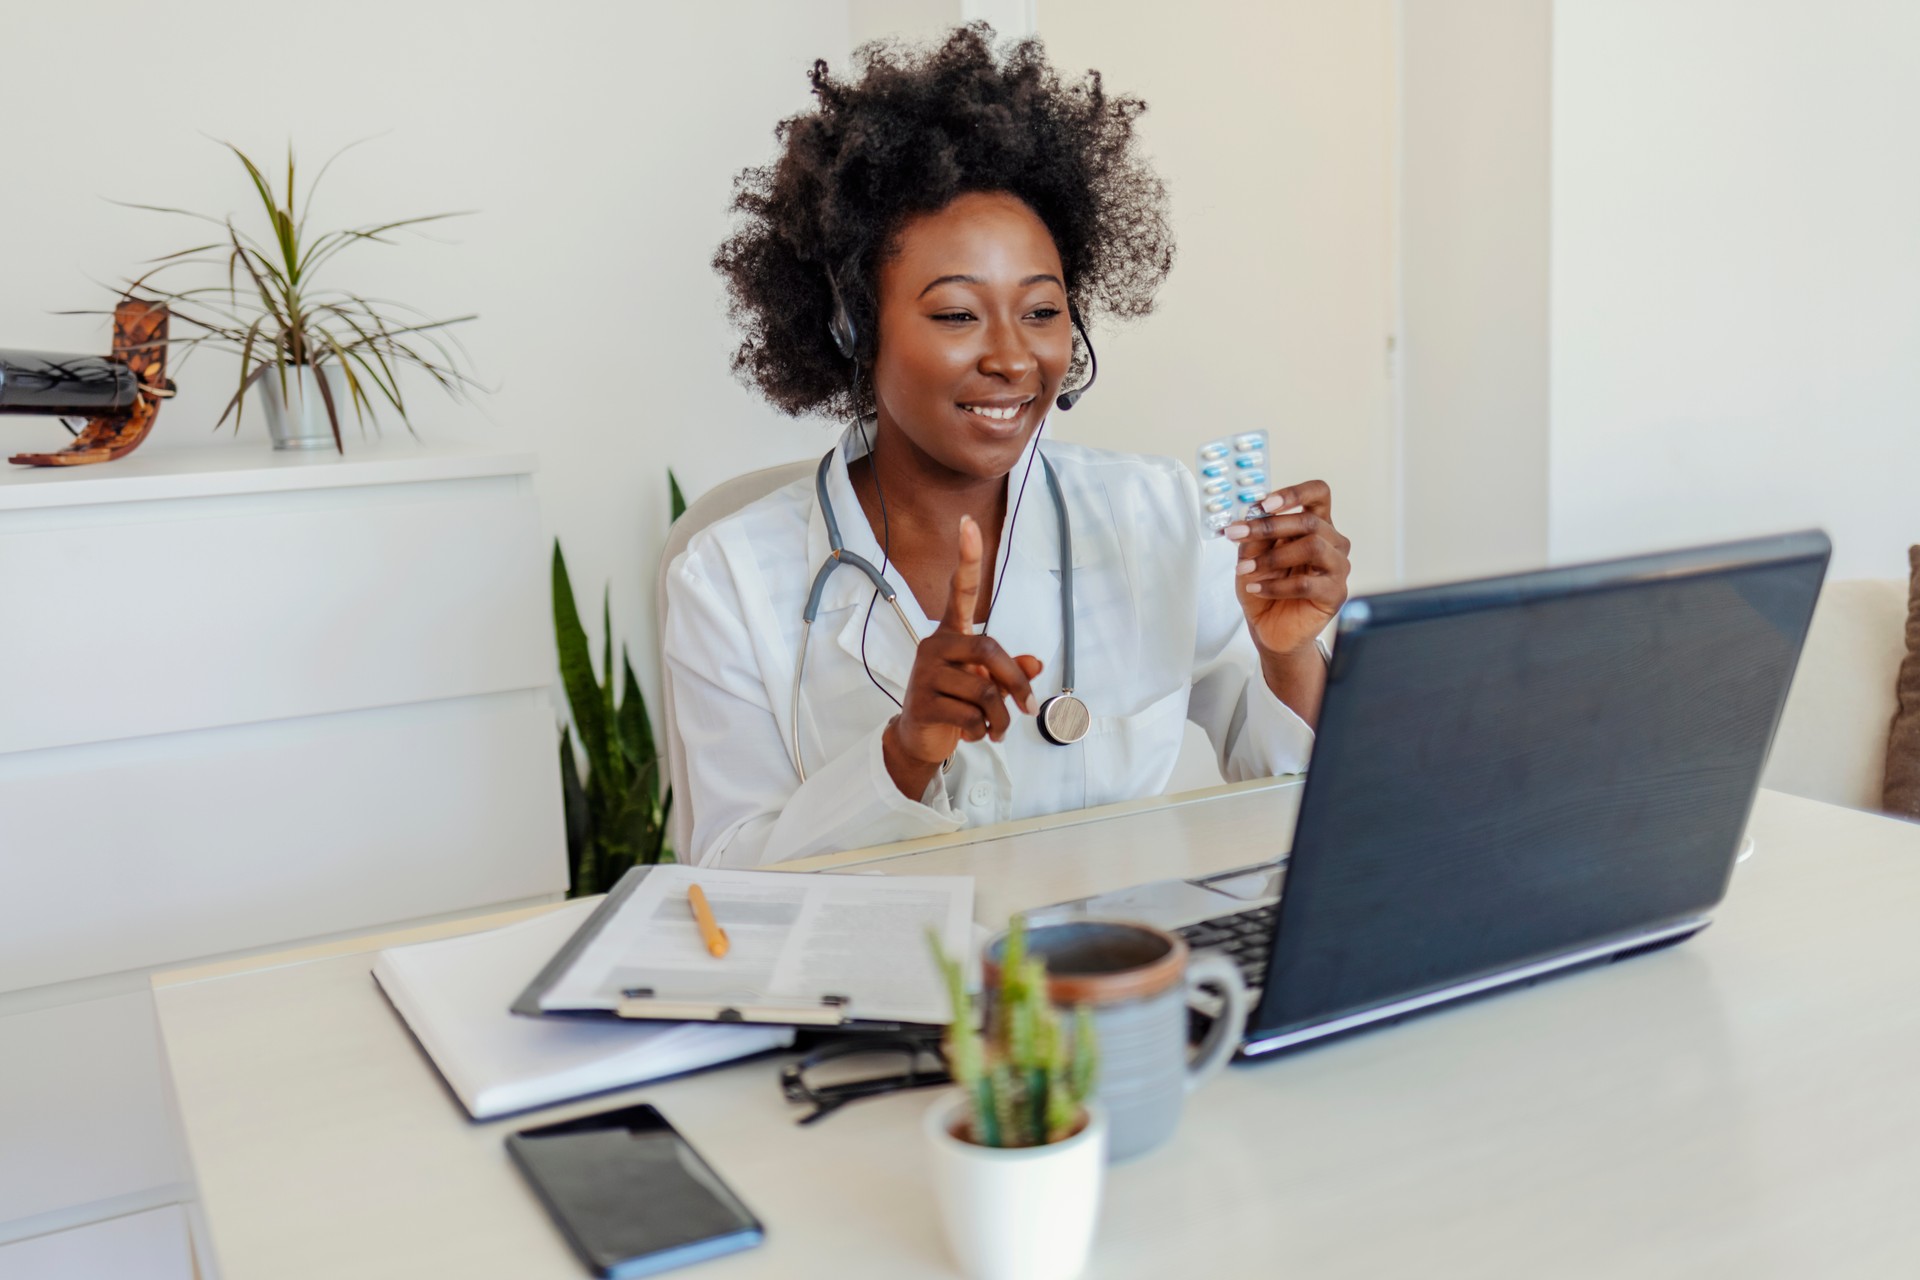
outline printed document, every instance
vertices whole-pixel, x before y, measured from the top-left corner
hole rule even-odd
[[[972,878],[777,873],[667,866],[654,868],[539,1000],[542,1011],[633,1008],[633,1001],[705,1002],[757,1011],[761,1021],[777,1017],[779,1010],[818,1011],[824,1004],[840,1008],[847,1019],[944,1024],[951,1020],[949,1001],[928,941],[930,931],[952,956],[965,957],[971,937]],[[687,889],[699,883],[731,945],[723,958],[709,955],[691,911]]]

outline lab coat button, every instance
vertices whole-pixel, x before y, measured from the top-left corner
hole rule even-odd
[[[984,806],[992,799],[992,789],[989,783],[983,782],[978,782],[973,785],[968,794],[969,802],[975,806]]]

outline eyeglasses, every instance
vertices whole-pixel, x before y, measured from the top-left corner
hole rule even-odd
[[[788,1101],[810,1104],[814,1109],[797,1123],[811,1125],[851,1101],[902,1091],[951,1083],[939,1038],[932,1036],[863,1036],[829,1043],[782,1069],[780,1077],[781,1091]]]

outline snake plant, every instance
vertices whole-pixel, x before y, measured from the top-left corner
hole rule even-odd
[[[664,760],[657,749],[645,700],[623,644],[618,685],[613,662],[614,644],[609,595],[603,595],[604,680],[595,670],[560,544],[555,540],[552,568],[553,611],[560,670],[571,713],[572,727],[562,726],[559,749],[572,897],[608,891],[631,866],[673,860],[666,833],[672,794]],[[672,518],[677,519],[686,507],[676,480],[669,471]],[[583,778],[578,755],[584,753],[587,769]]]

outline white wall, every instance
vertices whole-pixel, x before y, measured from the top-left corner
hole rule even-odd
[[[1551,0],[1400,0],[1400,168],[1401,374],[1400,427],[1404,573],[1412,581],[1433,581],[1539,567],[1548,555],[1548,229]]]
[[[131,0],[75,0],[10,16],[0,119],[35,122],[10,131],[7,198],[0,205],[0,346],[104,352],[105,321],[47,314],[111,301],[95,285],[136,269],[141,259],[192,243],[197,224],[115,207],[103,196],[227,213],[252,198],[237,167],[203,132],[278,162],[290,137],[310,168],[348,140],[387,132],[345,157],[329,176],[315,221],[350,222],[462,208],[480,211],[425,240],[341,257],[342,283],[445,313],[479,311],[465,335],[481,375],[500,390],[469,408],[415,386],[416,426],[431,439],[492,433],[528,439],[542,453],[541,500],[585,597],[612,583],[615,623],[653,689],[651,581],[665,521],[664,470],[672,464],[693,496],[728,474],[821,451],[834,428],[780,418],[730,377],[723,293],[707,262],[725,233],[732,176],[772,155],[774,122],[809,104],[803,72],[815,55],[845,67],[852,34],[919,33],[926,14],[982,10],[982,0],[765,0],[749,5],[641,5],[591,0],[540,10],[504,1],[333,4],[324,23],[299,10],[227,0],[195,0],[161,24]],[[1101,333],[1102,385],[1062,426],[1069,437],[1184,457],[1201,437],[1244,424],[1273,428],[1295,477],[1333,480],[1362,581],[1390,577],[1394,536],[1384,347],[1390,324],[1391,33],[1389,0],[1319,0],[1183,14],[1181,41],[1167,41],[1163,8],[1142,4],[1130,21],[1089,0],[1046,0],[1038,19],[1062,67],[1102,66],[1112,87],[1142,93],[1153,106],[1142,128],[1172,191],[1181,255],[1159,315],[1129,331]],[[206,444],[237,365],[206,352],[189,364],[146,449]],[[117,105],[142,98],[76,85],[74,49],[103,66],[141,67],[155,106],[137,107],[136,145],[118,123]],[[51,420],[0,419],[0,446],[50,448],[66,437]],[[253,416],[244,433],[265,449],[264,426]]]
[[[159,17],[144,3],[74,0],[8,11],[0,106],[8,137],[0,231],[0,346],[105,352],[105,321],[49,316],[48,311],[112,301],[91,283],[134,271],[140,259],[193,244],[201,224],[113,207],[102,196],[250,216],[245,175],[205,134],[231,139],[276,169],[291,137],[310,167],[350,140],[387,131],[342,159],[329,175],[314,220],[350,223],[460,208],[480,213],[434,233],[452,242],[363,247],[339,258],[340,280],[357,291],[398,297],[443,314],[480,312],[465,334],[481,375],[500,389],[473,408],[450,403],[427,383],[415,385],[416,426],[430,438],[524,436],[543,456],[539,490],[549,528],[564,539],[577,590],[593,602],[612,583],[616,623],[652,688],[651,583],[666,521],[665,469],[673,466],[692,495],[731,473],[824,450],[830,431],[779,417],[730,377],[722,287],[707,263],[727,231],[730,184],[738,169],[772,155],[774,123],[810,102],[804,72],[815,55],[844,64],[848,47],[847,0],[774,0],[716,5],[577,0],[551,7],[487,0],[387,3],[341,0],[324,8],[197,0]],[[204,352],[189,364],[146,449],[203,445],[227,395],[238,363]],[[67,437],[52,420],[0,418],[3,451],[57,445]],[[266,450],[263,423],[251,416],[244,434]],[[120,88],[98,78],[106,73],[136,77]]]
[[[1130,7],[1123,12],[1104,0],[1039,0],[1037,24],[1056,66],[1067,72],[1098,66],[1110,91],[1136,93],[1150,104],[1139,128],[1170,193],[1179,255],[1155,315],[1137,324],[1094,332],[1101,361],[1099,385],[1073,413],[1054,418],[1065,439],[1187,458],[1208,437],[1260,426],[1273,433],[1279,482],[1324,478],[1335,487],[1335,518],[1353,540],[1356,587],[1392,581],[1396,536],[1387,348],[1392,326],[1393,33],[1389,0],[1286,0],[1280,3]]]
[[[1920,537],[1913,478],[1920,469],[1920,167],[1913,162],[1913,123],[1920,118],[1920,6],[1902,0],[1559,0],[1555,14],[1553,77],[1551,550],[1558,559],[1816,524],[1835,536],[1834,576],[1905,576],[1905,548]]]

